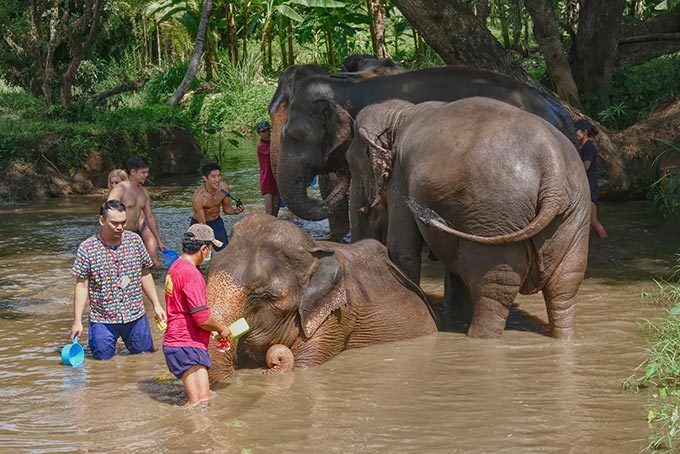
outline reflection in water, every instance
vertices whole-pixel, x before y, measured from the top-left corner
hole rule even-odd
[[[168,373],[161,353],[117,356],[106,362],[94,362],[88,353],[82,368],[63,366],[58,351],[68,340],[73,285],[70,269],[78,243],[96,231],[96,214],[104,195],[35,203],[24,207],[0,209],[0,337],[0,396],[0,452],[134,452],[139,453],[180,452],[267,453],[271,452],[496,453],[564,452],[607,453],[638,452],[647,434],[642,396],[622,391],[619,383],[642,358],[642,338],[637,320],[655,316],[656,310],[640,299],[640,290],[651,285],[650,278],[670,272],[678,249],[677,225],[663,225],[639,203],[603,206],[600,214],[611,233],[608,240],[593,239],[588,274],[577,298],[577,340],[566,342],[545,337],[546,313],[541,295],[520,296],[503,338],[491,340],[469,339],[462,328],[418,339],[345,352],[326,364],[280,376],[265,376],[254,370],[245,370],[215,391],[211,408],[206,412],[188,410],[179,406],[186,400],[181,383]],[[151,186],[153,206],[166,244],[177,250],[191,214],[190,198],[200,179],[178,186]],[[234,193],[243,199],[249,211],[265,211],[258,189],[257,166],[253,148],[252,162],[237,160],[241,169],[224,171]],[[426,261],[423,287],[439,309],[443,288],[439,264]],[[296,221],[318,239],[327,236],[327,224]],[[155,270],[159,293],[166,270]],[[156,347],[162,344],[161,332],[153,330]],[[228,228],[239,218],[225,215]],[[283,216],[294,218],[286,209]]]

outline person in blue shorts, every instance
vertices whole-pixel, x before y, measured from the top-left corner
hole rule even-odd
[[[153,278],[150,271],[153,263],[141,238],[137,235],[125,229],[127,219],[126,206],[116,199],[105,202],[101,207],[99,218],[101,231],[80,244],[71,273],[76,279],[74,294],[74,319],[70,330],[71,340],[83,331],[82,316],[85,306],[89,302],[89,317],[88,343],[94,359],[107,360],[113,357],[117,340],[120,336],[131,354],[153,351],[153,342],[142,295],[146,295],[152,304],[157,319],[167,321],[166,312],[160,304]]]
[[[194,191],[192,198],[193,216],[191,219],[190,226],[197,223],[206,224],[212,228],[216,239],[223,243],[221,247],[215,247],[216,252],[220,250],[228,244],[228,236],[222,219],[220,215],[220,207],[226,215],[238,215],[244,211],[244,205],[232,206],[228,194],[230,190],[229,185],[221,180],[221,167],[216,163],[208,163],[201,167],[202,177],[204,184]]]

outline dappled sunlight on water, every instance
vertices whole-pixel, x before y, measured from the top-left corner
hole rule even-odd
[[[84,365],[75,369],[61,364],[59,350],[67,341],[72,315],[72,287],[70,269],[78,243],[97,231],[97,212],[104,195],[45,201],[20,207],[0,208],[0,339],[0,397],[0,452],[131,452],[142,453],[177,452],[268,453],[272,452],[489,453],[638,453],[647,434],[643,396],[621,390],[621,382],[643,358],[643,337],[638,323],[642,317],[653,318],[659,311],[641,298],[641,290],[653,287],[652,278],[668,274],[676,262],[679,243],[677,224],[663,224],[640,203],[601,206],[601,218],[611,236],[606,241],[593,238],[587,277],[577,297],[577,339],[571,343],[545,337],[547,316],[541,295],[519,296],[503,338],[492,340],[469,339],[463,327],[427,337],[345,352],[326,364],[280,376],[266,376],[248,369],[214,391],[213,406],[206,412],[181,408],[186,396],[180,383],[168,373],[161,352],[128,356],[122,347],[111,361],[95,362],[87,351]],[[159,182],[149,188],[164,242],[176,250],[191,215],[190,197],[201,178],[191,177],[179,182]],[[243,199],[248,211],[264,211],[258,188],[256,160],[244,167],[223,172],[235,195]],[[437,263],[426,260],[422,286],[441,313],[442,275]],[[320,240],[328,236],[328,223],[301,222],[284,209],[280,216],[294,221]],[[166,270],[155,270],[159,294]],[[241,216],[223,216],[229,229]],[[161,333],[153,328],[155,344],[161,346]]]

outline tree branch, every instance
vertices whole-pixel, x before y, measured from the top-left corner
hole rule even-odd
[[[114,95],[130,91],[136,91],[143,87],[149,80],[146,76],[130,83],[126,79],[122,84],[118,86],[104,91],[92,97],[92,101],[96,106],[108,98]]]

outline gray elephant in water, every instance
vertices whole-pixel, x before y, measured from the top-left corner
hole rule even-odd
[[[304,231],[292,223],[262,214],[251,214],[238,222],[233,229],[229,245],[212,259],[208,279],[208,302],[215,317],[228,324],[244,316],[252,329],[227,352],[218,352],[211,346],[213,366],[210,370],[211,382],[217,381],[231,374],[233,367],[267,367],[269,371],[285,370],[293,366],[302,367],[321,364],[344,350],[431,334],[437,330],[432,311],[422,290],[407,278],[388,258],[386,247],[376,241],[368,240],[350,245],[314,240]]]
[[[553,336],[570,338],[574,335],[574,309],[577,291],[583,279],[587,261],[589,214],[589,191],[582,163],[574,146],[559,130],[541,118],[510,105],[488,98],[470,98],[449,103],[429,102],[416,105],[396,100],[365,107],[355,120],[353,140],[346,156],[353,176],[351,191],[367,196],[373,207],[381,207],[387,218],[386,242],[391,259],[413,280],[420,276],[421,238],[442,262],[457,287],[448,289],[447,299],[461,299],[465,293],[471,298],[473,313],[468,335],[480,337],[501,336],[516,293],[529,294],[542,290]],[[350,206],[351,218],[356,218],[361,207]]]

